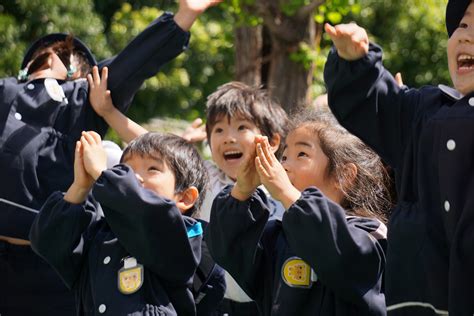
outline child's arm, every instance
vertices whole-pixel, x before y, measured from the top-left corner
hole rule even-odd
[[[317,188],[308,188],[302,194],[301,198],[292,205],[285,213],[282,220],[284,232],[291,249],[310,265],[316,273],[319,280],[334,291],[340,297],[359,306],[368,306],[374,298],[381,299],[381,282],[385,264],[385,256],[382,244],[378,241],[380,226],[386,227],[378,221],[366,218],[347,218],[344,210],[337,204],[328,199]]]
[[[209,224],[206,237],[206,241],[212,256],[216,262],[232,275],[232,276],[250,297],[258,302],[262,301],[263,290],[261,286],[272,286],[266,282],[273,280],[272,269],[266,265],[274,249],[272,244],[275,240],[272,236],[275,229],[276,221],[268,221],[270,212],[268,197],[262,190],[258,189],[252,193],[249,199],[242,201],[233,197],[232,186],[226,186],[216,197],[213,202]]]
[[[108,71],[107,67],[102,68],[101,76],[99,76],[98,67],[94,66],[92,72],[87,77],[89,84],[89,99],[92,106],[96,113],[104,119],[111,128],[115,130],[121,139],[127,143],[139,136],[148,132],[148,131],[138,124],[131,120],[117,109],[112,103],[111,92],[107,89]]]
[[[183,217],[173,201],[160,197],[153,192],[142,187],[138,181],[133,171],[129,166],[122,164],[114,167],[101,173],[94,186],[93,191],[94,196],[101,204],[108,224],[120,242],[129,253],[137,258],[140,263],[144,265],[170,285],[183,286],[191,281],[200,259],[200,254],[202,235],[199,223],[188,217]]]
[[[177,56],[187,47],[189,39],[189,35],[188,31],[198,16],[209,7],[222,1],[219,0],[211,1],[212,0],[180,0],[178,13],[174,17],[170,14],[166,13],[152,23],[134,39],[115,57],[104,61],[100,63],[99,68],[109,66],[109,78],[108,87],[111,92],[113,103],[122,113],[126,112],[134,95],[142,85],[145,80],[155,75],[163,65]]]
[[[83,256],[86,250],[90,233],[87,228],[96,220],[96,209],[94,204],[85,201],[95,180],[86,172],[83,160],[83,144],[79,140],[76,144],[74,167],[74,181],[64,196],[61,192],[54,192],[45,203],[32,224],[29,236],[33,250],[54,267],[68,287],[72,288],[79,275],[82,268]]]
[[[325,25],[326,30],[333,40],[335,47],[329,54],[324,71],[324,76],[328,92],[328,102],[332,111],[342,125],[369,145],[387,162],[394,168],[399,167],[405,149],[413,129],[416,113],[420,111],[420,104],[422,97],[420,91],[401,87],[393,77],[382,65],[382,49],[374,44],[368,44],[366,31],[355,24],[333,26]],[[435,97],[435,93],[430,93],[431,97]]]

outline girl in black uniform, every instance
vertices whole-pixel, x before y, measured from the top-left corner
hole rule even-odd
[[[265,137],[257,137],[256,142],[256,156],[249,156],[245,165],[239,169],[236,185],[225,188],[214,200],[209,230],[209,247],[216,261],[228,271],[257,303],[262,315],[386,315],[385,300],[382,291],[382,277],[385,261],[385,242],[386,228],[382,222],[385,209],[388,205],[385,173],[379,157],[339,125],[329,113],[312,113],[306,112],[295,119],[288,135],[281,163],[271,153],[268,141]],[[286,210],[282,220],[268,221],[268,201],[266,195],[256,187],[261,183],[265,184],[272,197],[282,202]]]

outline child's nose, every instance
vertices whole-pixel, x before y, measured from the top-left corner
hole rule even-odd
[[[144,181],[143,177],[138,173],[135,173],[137,180],[138,178],[139,183],[143,185]]]

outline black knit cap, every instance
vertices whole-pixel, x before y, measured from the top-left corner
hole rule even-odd
[[[459,24],[462,19],[467,8],[471,2],[471,0],[449,0],[447,5],[446,14],[446,26],[449,38],[457,28]]]
[[[68,34],[64,33],[54,33],[45,36],[39,39],[32,44],[27,51],[24,57],[21,65],[21,69],[25,68],[37,49],[43,47],[48,46],[54,42],[65,41]],[[82,41],[75,37],[73,38],[74,49],[82,52],[85,56],[91,66],[97,65],[95,58],[90,50]]]

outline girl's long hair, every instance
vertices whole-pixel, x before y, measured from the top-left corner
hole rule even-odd
[[[336,179],[344,196],[341,206],[346,209],[348,214],[365,217],[375,217],[384,222],[387,220],[387,214],[392,205],[389,192],[389,176],[379,156],[359,139],[342,127],[330,112],[305,109],[293,116],[290,126],[290,131],[302,127],[306,128],[317,136],[322,150],[329,160],[327,174]],[[355,165],[357,169],[355,177],[348,167],[350,163]]]

